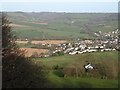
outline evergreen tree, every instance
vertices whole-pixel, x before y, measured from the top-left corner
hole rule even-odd
[[[2,87],[5,88],[39,88],[44,87],[44,84],[46,81],[47,80],[44,74],[45,74],[45,73],[42,68],[41,66],[38,66],[28,58],[27,59],[24,55],[24,52],[20,51],[15,42],[16,38],[16,36],[12,34],[12,32],[10,24],[11,23],[6,16],[6,15],[4,12],[2,15],[2,80],[3,78],[2,83]]]

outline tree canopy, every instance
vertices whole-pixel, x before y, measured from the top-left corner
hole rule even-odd
[[[38,66],[28,58],[27,59],[24,55],[24,52],[22,51],[20,51],[15,42],[16,38],[16,37],[12,32],[12,27],[10,25],[11,22],[8,19],[6,14],[4,13],[2,13],[2,80],[3,78],[2,83],[2,87],[5,88],[39,88],[44,87],[44,82],[48,81],[47,80],[45,76],[45,72],[42,70],[42,66]]]

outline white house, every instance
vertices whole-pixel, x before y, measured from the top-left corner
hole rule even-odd
[[[71,52],[68,54],[73,55],[77,54],[77,51],[75,51]]]
[[[91,49],[86,51],[90,52],[96,52],[98,50],[94,49]]]
[[[79,51],[76,53],[80,54],[84,53]]]
[[[93,69],[93,65],[92,67],[91,64],[89,64],[85,66],[85,69]]]

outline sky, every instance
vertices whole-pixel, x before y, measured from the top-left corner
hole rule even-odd
[[[15,0],[3,0],[2,2],[1,0],[0,6],[0,10],[3,11],[7,11],[12,12],[16,11],[31,12],[118,12],[118,1],[120,0],[17,0],[19,1]]]

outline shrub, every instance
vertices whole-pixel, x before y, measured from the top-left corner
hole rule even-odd
[[[75,68],[71,66],[68,66],[63,69],[64,75],[64,77],[73,76],[75,76]]]
[[[59,51],[51,55],[54,56],[60,56],[64,55],[64,52],[63,51]]]
[[[56,70],[60,67],[58,65],[55,65],[51,68]]]
[[[64,55],[64,52],[63,51],[59,51],[58,54],[59,56]]]
[[[59,66],[59,65],[55,65],[51,68],[55,70],[62,69],[64,68]]]
[[[76,63],[66,66],[63,70],[64,74],[65,77],[70,76],[80,77],[84,75],[85,71],[84,67],[83,66],[83,65]]]
[[[110,60],[109,62],[106,60],[102,61],[104,60],[100,61],[99,63],[94,62],[93,68],[94,66],[93,70],[88,70],[88,72],[85,72],[84,63],[82,62],[76,62],[66,66],[63,70],[65,78],[67,76],[84,77],[93,77],[105,79],[109,78],[110,79],[117,79],[118,77],[118,68],[117,63],[114,63],[117,61],[114,61]]]

